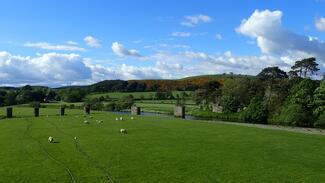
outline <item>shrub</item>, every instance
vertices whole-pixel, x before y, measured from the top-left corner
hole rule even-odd
[[[264,124],[267,123],[268,112],[260,97],[254,97],[251,101],[249,105],[243,113],[245,122],[250,123],[260,123]]]
[[[325,112],[321,114],[320,114],[318,118],[314,124],[315,127],[324,128],[325,128]]]
[[[305,108],[300,104],[291,104],[287,106],[285,106],[280,115],[278,118],[279,123],[284,125],[303,126],[311,126],[312,120],[310,116],[312,115],[303,109]]]

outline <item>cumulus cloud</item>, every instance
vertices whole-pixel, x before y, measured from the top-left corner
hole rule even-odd
[[[86,36],[84,39],[85,43],[89,46],[95,48],[101,47],[101,41],[98,39],[92,36]]]
[[[34,43],[25,43],[24,46],[27,47],[42,49],[46,50],[59,51],[85,51],[85,49],[72,44],[56,44],[58,45],[48,43],[46,42],[38,42]]]
[[[175,37],[190,37],[191,35],[191,33],[187,32],[173,32],[171,35]]]
[[[142,57],[144,56],[140,55],[139,51],[138,51],[134,49],[127,50],[124,46],[123,44],[117,42],[113,42],[111,47],[113,52],[120,57],[127,57],[125,56],[134,57]]]
[[[307,55],[316,57],[319,60],[325,62],[325,43],[315,39],[311,39],[307,36],[297,34],[289,30],[285,29],[282,25],[282,19],[283,13],[278,10],[274,11],[266,10],[263,11],[255,10],[253,14],[247,19],[242,20],[241,25],[235,30],[239,33],[250,37],[256,40],[258,46],[264,54],[272,54],[280,56],[295,55]]]
[[[193,27],[199,25],[197,24],[208,23],[212,21],[212,18],[209,16],[200,14],[199,15],[185,16],[183,21],[181,23],[182,26]]]
[[[315,26],[317,30],[321,31],[325,31],[325,17],[321,17],[315,20]]]
[[[83,60],[78,54],[67,54],[49,53],[45,54],[35,57],[25,57],[12,55],[7,52],[0,52],[0,78],[3,85],[17,85],[25,83],[36,84],[56,85],[65,84],[69,84],[72,82],[80,80],[87,79],[91,76],[91,70],[83,64]]]

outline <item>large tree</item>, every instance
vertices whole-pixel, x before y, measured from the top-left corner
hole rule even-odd
[[[306,58],[299,61],[296,61],[294,66],[291,67],[292,71],[297,73],[300,77],[302,77],[306,78],[308,74],[311,75],[312,75],[318,71],[319,71],[318,64],[316,61],[316,58],[312,57],[308,58]]]
[[[277,67],[269,67],[265,68],[256,76],[263,80],[269,80],[284,79],[288,78],[288,76],[285,71],[282,70]]]

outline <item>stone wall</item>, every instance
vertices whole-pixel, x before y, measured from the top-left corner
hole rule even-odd
[[[223,111],[223,107],[221,105],[217,104],[213,104],[212,107],[212,111],[216,113],[222,113]]]

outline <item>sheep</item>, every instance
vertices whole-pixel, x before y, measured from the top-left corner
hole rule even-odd
[[[48,141],[49,143],[53,143],[54,141],[54,139],[51,135],[49,138],[48,136]]]
[[[127,130],[125,129],[120,129],[120,133],[123,134],[127,134]]]
[[[103,123],[103,120],[99,120],[98,123]]]
[[[134,120],[134,118],[135,117],[131,116],[131,120]]]
[[[118,121],[120,119],[116,117],[116,121]]]
[[[75,135],[74,140],[77,140],[77,137]]]
[[[86,119],[84,122],[85,124],[89,124],[89,123]]]
[[[123,117],[120,117],[120,120],[123,120]]]

